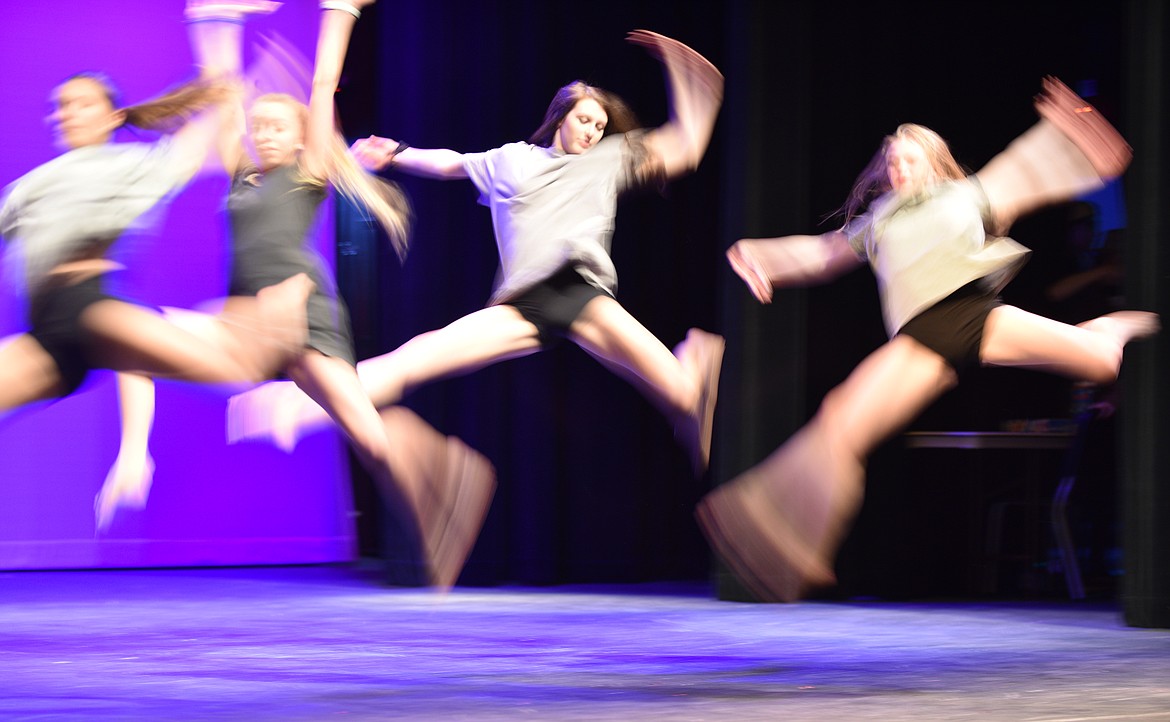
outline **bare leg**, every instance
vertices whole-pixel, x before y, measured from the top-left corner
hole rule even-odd
[[[427,562],[430,581],[443,588],[453,584],[482,524],[494,487],[494,470],[484,458],[457,440],[444,437],[411,412],[401,409],[380,415],[371,403],[354,369],[347,362],[309,350],[287,369],[290,377],[337,422],[374,478],[390,506],[404,524],[418,534]],[[453,536],[443,543],[448,527],[460,530],[458,550],[452,548]]]
[[[326,356],[314,351],[307,351],[287,368],[288,375],[322,410],[328,413],[349,439],[363,465],[374,477],[382,493],[401,517],[417,530],[417,521],[425,494],[420,477],[403,474],[396,477],[392,472],[393,465],[392,450],[383,428],[382,420],[366,395],[354,370],[343,360]]]
[[[600,296],[590,301],[570,329],[570,337],[585,350],[643,391],[669,415],[679,420],[679,436],[690,452],[696,473],[701,473],[708,465],[713,411],[715,405],[724,344],[721,337],[695,329],[690,331],[686,340],[672,353],[652,334],[612,298]]]
[[[386,435],[396,453],[395,474],[423,480],[428,493],[421,502],[419,517],[424,553],[428,561],[432,583],[441,590],[451,587],[456,581],[481,529],[495,490],[495,472],[489,461],[457,438],[442,435],[409,409],[393,406],[380,411]]]
[[[262,291],[253,303],[239,303],[236,308],[248,313],[238,313],[226,323],[226,333],[205,337],[174,324],[152,310],[117,300],[106,300],[90,305],[79,318],[96,364],[110,369],[205,383],[228,383],[257,382],[269,377],[286,363],[291,353],[303,347],[305,300],[313,285],[303,273]]]
[[[0,414],[34,402],[58,397],[65,393],[65,388],[58,368],[44,348],[30,334],[19,334],[0,341]]]
[[[698,518],[713,545],[749,587],[763,600],[795,600],[809,587],[832,583],[832,561],[839,543],[861,501],[866,459],[874,448],[902,428],[957,381],[955,373],[941,357],[908,337],[897,337],[867,357],[844,382],[828,394],[814,418],[767,459],[706,496],[698,508]]]
[[[417,336],[390,353],[358,363],[358,374],[369,400],[378,408],[385,408],[398,402],[414,388],[435,380],[469,373],[494,363],[535,353],[540,347],[537,329],[512,307],[504,305],[489,307],[468,315],[443,328]],[[329,425],[329,417],[319,406],[287,385],[264,384],[260,388],[232,397],[228,411],[228,433],[230,442],[251,438],[271,439],[283,448],[290,449],[305,435]]]
[[[150,453],[148,444],[155,412],[155,387],[152,378],[135,374],[121,373],[117,377],[121,424],[121,440],[118,453],[94,502],[95,525],[98,532],[105,532],[119,508],[125,507],[141,509],[145,506],[153,480],[155,465]]]
[[[1073,326],[1032,314],[1011,306],[1001,306],[993,309],[986,322],[980,356],[985,365],[1028,367],[1057,373],[1077,379],[1099,383],[1110,383],[1116,379],[1120,366],[1124,346],[1131,340],[1151,335],[1158,330],[1158,317],[1151,313],[1130,311],[1110,314]]]

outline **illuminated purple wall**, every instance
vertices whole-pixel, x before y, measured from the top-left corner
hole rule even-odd
[[[150,503],[144,511],[122,512],[107,533],[96,537],[91,503],[118,448],[118,414],[111,374],[98,373],[74,397],[0,420],[0,568],[49,568],[317,562],[352,558],[354,546],[348,473],[341,443],[332,432],[305,440],[292,456],[260,444],[225,445],[222,426],[226,395],[216,390],[168,382],[159,383],[157,420],[151,446],[157,467]],[[56,155],[46,123],[49,90],[73,72],[98,69],[107,72],[121,88],[124,102],[135,102],[194,74],[182,16],[183,0],[70,0],[52,3],[6,3],[0,13],[0,73],[7,101],[0,117],[0,186]],[[131,268],[119,280],[121,292],[153,304],[191,306],[225,292],[225,234],[220,208],[227,181],[211,177],[195,183],[168,208],[161,226],[149,235],[125,239],[117,251]],[[291,0],[275,15],[254,23],[249,31],[277,32],[311,57],[317,22],[316,2]],[[0,299],[0,335],[23,331],[23,302],[13,288],[4,287]],[[325,258],[332,258],[332,210],[325,212],[320,236]]]

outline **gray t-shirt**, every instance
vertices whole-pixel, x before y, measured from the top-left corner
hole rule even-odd
[[[34,291],[47,273],[60,263],[102,250],[138,221],[150,209],[189,180],[195,169],[175,160],[175,145],[169,138],[155,143],[109,143],[75,149],[45,163],[18,179],[7,188],[0,210],[0,233],[9,245],[5,259],[7,282],[19,283],[21,269],[30,291]]]
[[[993,292],[998,292],[1015,274],[1026,258],[1028,249],[1009,238],[989,236],[985,229],[990,217],[987,198],[976,180],[947,181],[931,187],[920,196],[902,199],[890,192],[871,203],[869,212],[854,219],[843,229],[858,256],[869,263],[878,280],[886,329],[891,337],[907,322],[919,313],[965,285],[978,280]]]
[[[640,161],[635,139],[621,133],[605,137],[593,148],[581,154],[566,154],[552,148],[517,142],[481,153],[463,154],[463,167],[480,193],[480,203],[490,208],[501,264],[491,303],[503,302],[545,279],[565,265],[572,265],[590,282],[614,294],[617,286],[616,270],[609,254],[619,194],[636,182],[635,164]]]

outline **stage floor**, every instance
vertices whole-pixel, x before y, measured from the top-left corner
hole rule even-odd
[[[738,720],[1170,720],[1170,631],[1126,628],[1114,608],[1074,603],[818,603],[759,605],[716,601],[703,585],[458,589],[442,598],[426,591],[385,588],[372,573],[351,567],[0,573],[0,720],[331,720]]]

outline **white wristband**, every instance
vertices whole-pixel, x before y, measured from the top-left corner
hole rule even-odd
[[[320,4],[321,10],[337,10],[349,13],[356,19],[360,18],[361,14],[360,10],[352,5],[342,0],[323,0]]]

